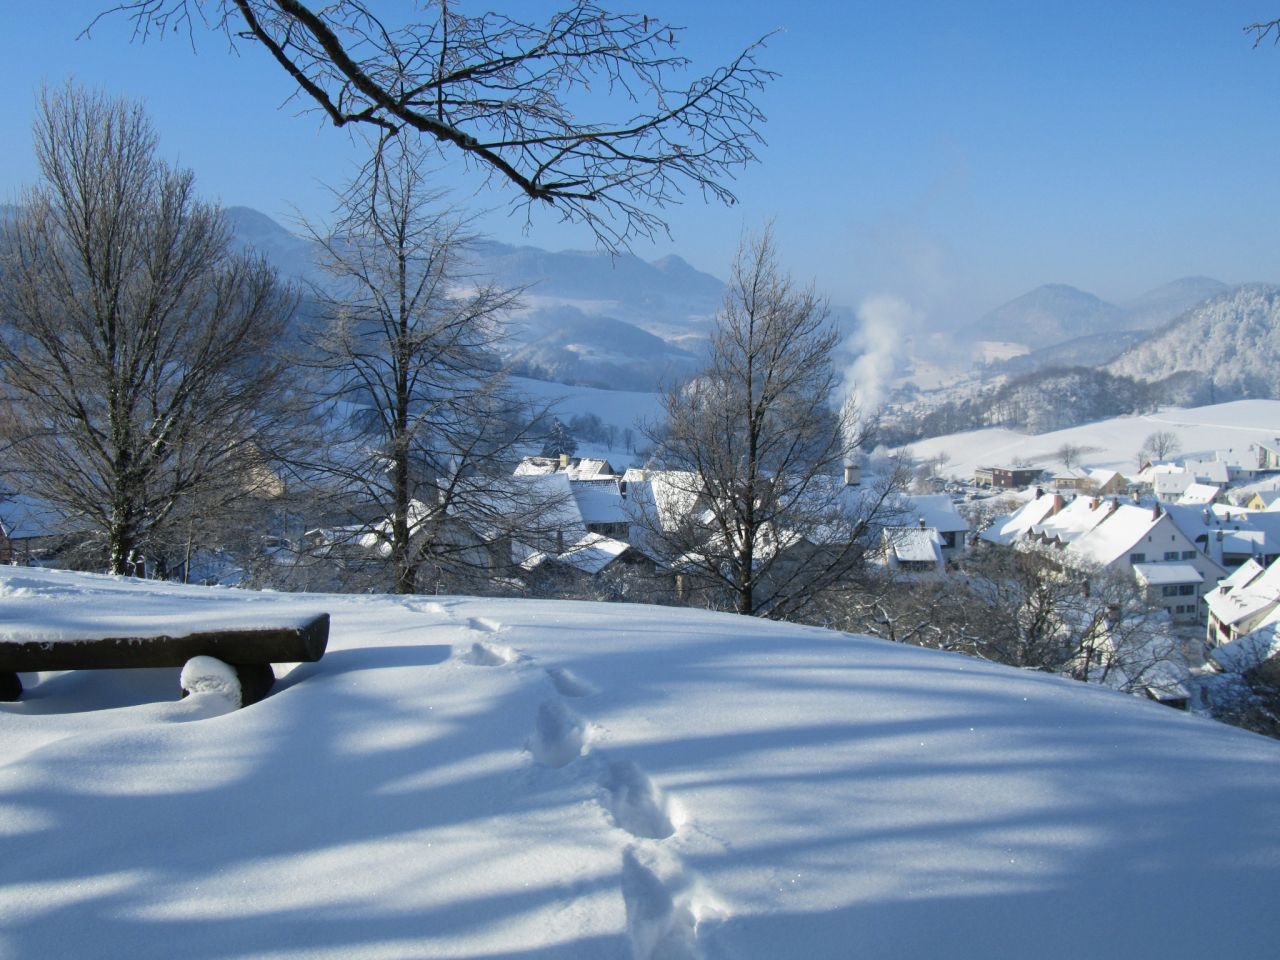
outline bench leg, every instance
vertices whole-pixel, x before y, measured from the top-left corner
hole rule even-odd
[[[23,689],[18,673],[0,671],[0,702],[15,702],[21,699]]]
[[[275,678],[272,666],[268,664],[232,665],[236,672],[241,688],[241,706],[247,706],[265,698],[274,685]]]

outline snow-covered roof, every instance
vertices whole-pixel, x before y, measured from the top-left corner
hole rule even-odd
[[[1197,481],[1222,486],[1229,484],[1232,478],[1229,464],[1220,460],[1186,460],[1183,465],[1186,470],[1194,476]]]
[[[1109,469],[1097,468],[1092,468],[1088,470],[1088,478],[1101,489],[1109,485],[1118,480],[1127,485],[1127,481],[1118,471]]]
[[[1159,498],[1175,499],[1179,497],[1195,482],[1195,478],[1191,473],[1181,470],[1177,472],[1162,472],[1154,475],[1152,482],[1155,495]]]
[[[1063,544],[1075,541],[1106,520],[1110,514],[1121,507],[1119,501],[1113,499],[1081,496],[1069,502],[1063,509],[1031,527],[1030,534]]]
[[[1043,523],[1055,509],[1061,509],[1066,502],[1061,495],[1041,492],[1011,514],[996,519],[980,536],[985,541],[1007,546],[1012,544],[1035,526]]]
[[[1218,588],[1209,592],[1205,599],[1211,613],[1215,619],[1224,624],[1234,625],[1280,604],[1280,561],[1273,562],[1262,574],[1257,572],[1258,564],[1251,560],[1232,576],[1219,583]]]
[[[1241,637],[1210,650],[1209,657],[1224,670],[1243,673],[1280,654],[1280,620],[1273,612],[1258,627]]]
[[[1107,512],[1101,521],[1069,543],[1068,549],[1075,555],[1087,561],[1107,566],[1129,553],[1159,525],[1163,522],[1167,522],[1162,511],[1130,504],[1120,503]]]
[[[630,518],[627,507],[627,502],[621,493],[617,481],[613,479],[572,479],[570,486],[584,524],[627,522]]]
[[[1204,575],[1191,563],[1157,562],[1133,564],[1133,570],[1139,579],[1152,586],[1191,584],[1200,584],[1204,582]]]
[[[41,499],[25,494],[10,494],[0,499],[0,524],[9,540],[27,539],[55,535],[60,532],[65,532],[65,525],[60,516],[54,509]]]
[[[933,528],[941,533],[960,533],[969,531],[969,523],[956,511],[954,502],[949,495],[913,495],[905,497],[904,509],[909,520],[923,520],[925,526]]]
[[[887,553],[893,567],[900,563],[930,563],[940,569],[944,562],[941,550],[941,539],[937,530],[932,528],[922,528],[916,527],[889,527],[884,530],[884,537]]]
[[[625,542],[594,533],[590,533],[558,555],[541,552],[534,553],[522,564],[526,569],[533,570],[550,561],[554,561],[565,564],[589,575],[598,574],[629,550],[635,549]]]
[[[615,472],[608,460],[601,458],[568,458],[564,461],[557,457],[527,456],[515,467],[514,476],[529,476],[544,475],[560,472],[567,473],[571,479],[600,479],[614,476]]]
[[[1220,489],[1217,485],[1196,482],[1188,485],[1176,501],[1181,505],[1205,505],[1213,503],[1220,493]]]

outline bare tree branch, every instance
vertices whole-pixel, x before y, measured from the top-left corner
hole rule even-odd
[[[615,250],[666,229],[660,210],[694,191],[732,205],[737,200],[727,185],[738,169],[755,160],[764,117],[754,98],[775,75],[756,62],[766,36],[708,74],[680,84],[691,63],[676,51],[682,29],[643,14],[612,14],[590,0],[575,0],[541,25],[492,12],[468,15],[442,0],[423,4],[424,20],[393,27],[382,23],[361,0],[336,0],[323,6],[292,0],[131,0],[110,8],[132,19],[135,37],[144,39],[191,26],[193,5],[204,24],[224,31],[230,39],[259,43],[299,87],[299,93],[336,126],[371,126],[384,136],[425,135],[446,154],[457,153],[520,191],[520,203],[546,202],[566,219],[588,225],[605,248]],[[617,117],[609,108],[631,103],[634,113]],[[600,119],[582,119],[589,108],[605,112]],[[606,107],[597,103],[600,91],[609,94]]]

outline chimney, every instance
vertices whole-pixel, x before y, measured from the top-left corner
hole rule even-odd
[[[1061,494],[1053,494],[1052,507],[1050,515],[1055,515],[1063,509],[1065,502]]]
[[[1101,501],[1096,496],[1090,500],[1090,510],[1092,511],[1097,509],[1101,505]]]
[[[618,491],[621,499],[625,500],[627,497],[627,483],[625,479],[618,481]]]
[[[926,529],[926,521],[924,517],[918,517],[918,526],[920,530]]]
[[[861,475],[861,469],[856,465],[847,463],[844,467],[844,484],[848,487],[856,487],[860,485]]]
[[[1208,527],[1211,523],[1211,513],[1209,509],[1204,509],[1202,512],[1203,523]]]
[[[1162,506],[1157,502],[1152,509],[1152,519],[1157,520],[1161,517],[1162,513]]]
[[[565,550],[565,542],[563,530],[556,530],[556,544],[557,554],[563,554]]]
[[[563,452],[559,454],[559,470],[566,470],[569,465],[569,455]]]

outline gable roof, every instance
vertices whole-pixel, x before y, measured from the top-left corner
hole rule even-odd
[[[970,528],[969,523],[956,511],[954,502],[949,495],[915,495],[905,497],[904,512],[909,520],[923,520],[924,526],[932,528],[941,533],[952,532],[956,533],[967,532]]]
[[[1237,573],[1221,582],[1218,587],[1206,596],[1208,606],[1215,619],[1224,624],[1235,624],[1280,603],[1280,561],[1274,562],[1261,573],[1256,572],[1260,565],[1250,559]]]
[[[930,563],[937,569],[942,569],[944,562],[941,547],[941,538],[935,528],[905,527],[886,527],[883,535],[886,547],[886,556],[890,567],[894,568],[903,563]]]
[[[1146,508],[1130,504],[1118,504],[1099,523],[1070,543],[1068,549],[1082,558],[1103,566],[1107,566],[1129,553],[1159,526],[1163,524],[1173,530],[1177,529],[1162,510]]]

